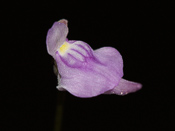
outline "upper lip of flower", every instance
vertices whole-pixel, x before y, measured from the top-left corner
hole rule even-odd
[[[50,55],[54,57],[55,57],[55,54],[57,50],[66,40],[66,39],[68,32],[68,28],[65,23],[67,22],[62,21],[64,22],[55,22],[51,28],[49,30],[47,34],[46,42],[47,46],[47,50]]]

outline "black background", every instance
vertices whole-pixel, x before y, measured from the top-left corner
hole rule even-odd
[[[56,88],[57,83],[57,79],[53,72],[52,68],[53,62],[51,57],[47,54],[45,41],[48,29],[52,26],[53,22],[63,18],[68,19],[69,33],[68,38],[71,40],[81,40],[87,42],[94,50],[103,46],[111,46],[119,50],[123,57],[124,61],[124,78],[130,80],[139,82],[143,84],[143,88],[138,92],[126,96],[106,95],[101,95],[93,98],[83,99],[75,97],[68,93],[65,93],[64,109],[62,130],[67,131],[76,131],[103,130],[107,131],[122,130],[162,130],[175,129],[173,126],[175,114],[173,105],[175,100],[174,93],[173,68],[174,60],[173,56],[174,36],[175,35],[173,27],[174,23],[174,2],[159,2],[151,1],[133,2],[135,1],[111,2],[107,1],[98,3],[98,2],[87,3],[83,1],[79,3],[71,2],[43,2],[40,3],[36,2],[25,3],[18,2],[2,4],[1,13],[1,37],[2,35],[1,44],[1,64],[2,68],[0,69],[2,77],[1,92],[2,96],[1,116],[2,120],[0,128],[4,130],[21,130],[25,131],[44,130],[49,131],[53,130],[58,91]]]

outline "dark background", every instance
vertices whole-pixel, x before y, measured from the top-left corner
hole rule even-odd
[[[2,68],[0,69],[2,77],[1,92],[1,126],[2,130],[45,131],[52,131],[54,126],[55,114],[57,100],[58,90],[55,88],[57,84],[57,79],[53,72],[52,68],[53,62],[51,57],[47,54],[45,41],[47,32],[54,22],[65,17],[69,22],[69,33],[68,38],[71,40],[81,40],[87,42],[94,50],[103,46],[112,46],[119,50],[123,57],[124,61],[124,78],[130,80],[139,82],[143,84],[143,88],[138,92],[126,96],[108,95],[101,95],[93,98],[83,99],[75,97],[68,93],[62,93],[65,95],[62,131],[91,131],[103,130],[107,131],[122,130],[175,130],[174,125],[175,110],[174,106],[174,72],[174,58],[173,54],[174,48],[174,17],[174,1],[165,3],[165,2],[146,1],[138,2],[113,2],[87,3],[83,1],[79,3],[71,2],[44,2],[40,3],[36,2],[24,3],[18,2],[2,4],[1,13],[1,37],[1,64]]]

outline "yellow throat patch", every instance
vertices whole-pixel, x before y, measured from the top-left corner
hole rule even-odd
[[[69,49],[70,45],[69,43],[65,42],[64,42],[59,49],[59,53],[62,55],[64,55],[67,50]]]

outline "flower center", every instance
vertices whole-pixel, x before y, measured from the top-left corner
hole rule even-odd
[[[64,42],[59,49],[59,53],[62,55],[64,55],[66,51],[70,48],[70,44],[68,42]]]

